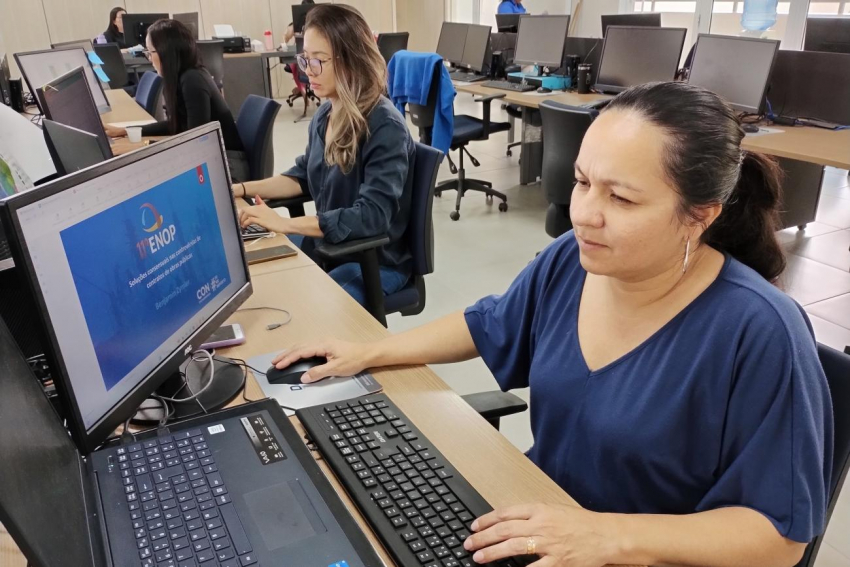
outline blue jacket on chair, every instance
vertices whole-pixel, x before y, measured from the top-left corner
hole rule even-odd
[[[453,102],[456,92],[440,56],[434,53],[424,53],[401,50],[393,56],[389,64],[389,95],[397,109],[403,114],[407,103],[426,105],[428,101],[435,65],[440,65],[441,69],[440,83],[432,133],[432,146],[447,154],[451,146],[454,126]]]

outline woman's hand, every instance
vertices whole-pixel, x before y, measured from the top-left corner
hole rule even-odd
[[[540,559],[530,565],[534,567],[602,567],[616,556],[616,541],[615,534],[604,514],[589,511],[578,507],[534,504],[515,506],[493,511],[475,520],[472,525],[473,534],[465,541],[464,548],[474,553],[473,560],[477,563],[487,563],[508,557],[526,555],[531,547]]]
[[[105,124],[104,127],[105,132],[108,137],[113,138],[126,137],[127,133],[126,129],[122,127],[117,127],[109,124]]]
[[[283,218],[272,209],[265,204],[261,197],[255,195],[254,200],[256,205],[239,210],[239,220],[242,227],[245,228],[252,224],[257,224],[270,231],[275,233],[284,234],[288,233],[287,226],[288,219]]]
[[[352,376],[359,373],[369,366],[368,345],[331,339],[324,342],[306,345],[298,345],[273,359],[272,364],[277,368],[284,368],[301,359],[315,357],[324,357],[328,360],[326,364],[314,367],[302,376],[302,383],[311,383],[330,376]]]

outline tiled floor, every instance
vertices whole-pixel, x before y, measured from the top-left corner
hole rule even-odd
[[[505,156],[506,134],[500,134],[485,142],[469,146],[482,165],[478,168],[467,167],[467,176],[491,181],[496,189],[507,193],[510,211],[500,214],[496,204],[488,205],[480,194],[468,193],[462,204],[460,222],[449,220],[449,212],[454,209],[455,193],[450,191],[434,201],[436,271],[427,278],[427,300],[424,312],[414,317],[389,316],[389,328],[395,332],[403,331],[466,307],[484,295],[503,292],[523,267],[552,240],[543,230],[546,202],[539,186],[519,186],[518,150],[511,159]],[[805,307],[811,318],[818,340],[840,350],[850,342],[850,180],[846,171],[827,169],[817,222],[810,224],[805,231],[787,230],[779,234],[788,255],[789,267],[782,280],[783,288]],[[836,506],[826,538],[817,561],[817,567],[850,567],[850,493],[849,489]],[[300,111],[300,101],[293,110],[285,106],[281,109],[275,131],[276,170],[283,170],[302,152],[306,143],[308,121],[292,124]],[[433,366],[434,370],[460,394],[492,390],[497,385],[480,359],[458,364]],[[501,432],[524,451],[531,445],[532,440],[527,413],[502,420]],[[467,95],[458,95],[456,111],[479,115],[479,106]],[[497,105],[493,105],[495,119],[508,120]],[[439,179],[452,177],[445,163]],[[527,399],[527,392],[517,391],[518,395]]]

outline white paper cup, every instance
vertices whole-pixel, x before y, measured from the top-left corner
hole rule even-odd
[[[128,140],[132,143],[140,143],[142,140],[142,127],[129,127],[126,128]]]

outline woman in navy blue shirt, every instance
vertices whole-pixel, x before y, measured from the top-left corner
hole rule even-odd
[[[682,83],[655,83],[632,88],[618,96],[589,128],[575,166],[577,181],[570,205],[574,230],[555,241],[518,277],[504,295],[485,298],[466,310],[402,335],[364,346],[335,341],[295,348],[277,360],[281,368],[304,356],[325,355],[329,362],[308,372],[307,383],[328,375],[349,375],[368,367],[460,361],[481,355],[503,389],[530,387],[533,442],[529,457],[585,509],[531,503],[496,511],[477,519],[465,546],[479,563],[533,551],[542,557],[538,565],[595,567],[607,564],[653,564],[795,566],[809,541],[824,530],[832,454],[832,407],[813,333],[803,309],[773,285],[786,265],[776,239],[779,175],[776,162],[740,149],[743,132],[733,111],[713,93]]]

